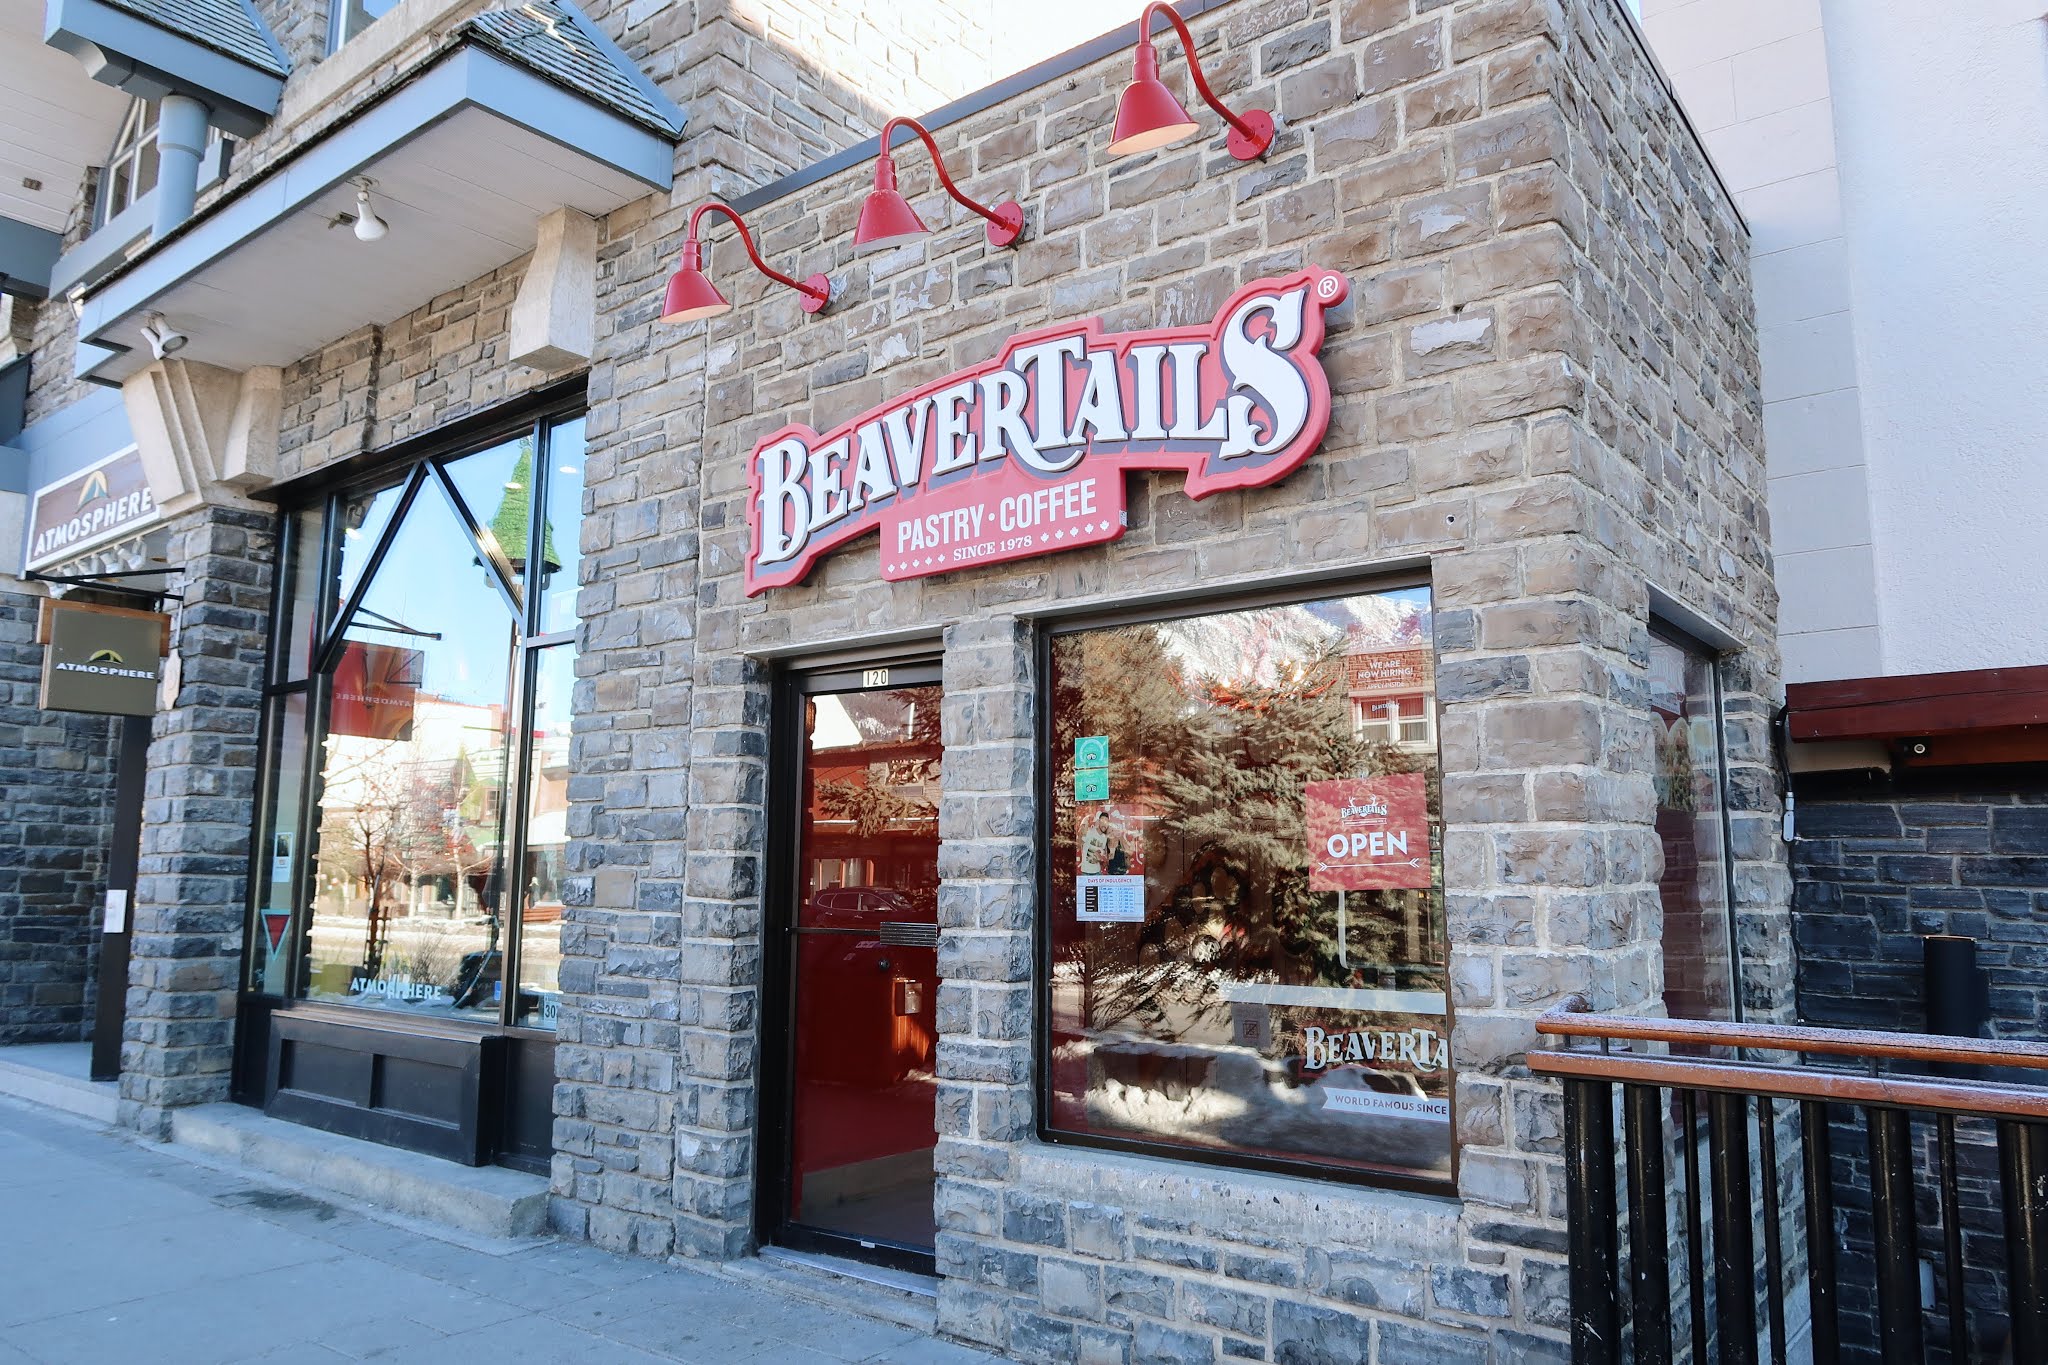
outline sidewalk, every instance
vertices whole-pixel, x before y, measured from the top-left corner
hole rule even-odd
[[[883,1362],[893,1365],[989,1365],[995,1358],[906,1329],[786,1297],[704,1272],[612,1256],[587,1246],[550,1241],[486,1249],[463,1245],[174,1156],[64,1116],[0,1099],[0,1353],[0,1365],[125,1362],[153,1365],[379,1360],[616,1362],[620,1365]]]

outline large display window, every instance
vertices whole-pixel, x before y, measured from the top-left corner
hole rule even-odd
[[[1453,1182],[1452,1080],[1429,589],[1411,587],[1053,633],[1047,641],[1044,970],[1043,1125],[1045,1136],[1443,1191]]]
[[[266,787],[258,836],[247,986],[254,993],[479,1023],[551,1028],[556,1024],[576,619],[575,600],[583,460],[583,417],[555,414],[330,495],[286,520],[267,723]]]

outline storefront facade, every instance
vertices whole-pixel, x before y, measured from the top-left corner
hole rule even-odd
[[[570,241],[419,301],[412,312],[278,362],[273,394],[275,450],[171,512],[184,687],[156,725],[123,1089],[136,1124],[229,1092],[276,1115],[455,1157],[549,1171],[558,1229],[622,1252],[734,1259],[775,1244],[936,1273],[942,1331],[1029,1360],[1561,1359],[1565,1310],[1560,1104],[1521,1064],[1540,1012],[1579,992],[1601,1009],[1777,1016],[1789,1006],[1790,955],[1770,732],[1777,672],[1745,231],[1620,7],[1607,1],[1387,4],[1189,5],[1211,83],[1280,126],[1263,158],[1234,158],[1211,123],[1185,145],[1119,158],[1105,147],[1132,61],[1127,33],[928,121],[963,186],[1024,210],[1014,246],[942,204],[924,161],[902,154],[903,191],[935,230],[920,243],[855,253],[874,145],[815,158],[752,129],[730,90],[676,97],[713,131],[680,143],[674,187],[595,215],[586,259]],[[658,317],[691,207],[725,189],[776,268],[831,281],[823,312],[747,270],[722,228],[713,279],[738,306],[704,323]],[[584,258],[593,284],[586,352],[519,340],[526,281]],[[622,13],[595,20],[649,72],[672,50]],[[733,29],[735,61],[766,72],[774,39]]]

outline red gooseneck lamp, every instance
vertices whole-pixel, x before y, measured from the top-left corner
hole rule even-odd
[[[1139,22],[1134,76],[1120,98],[1108,152],[1114,155],[1141,153],[1176,143],[1196,133],[1199,127],[1175,96],[1158,78],[1158,58],[1150,35],[1154,14],[1163,14],[1177,33],[1197,92],[1231,126],[1227,144],[1232,155],[1243,162],[1258,158],[1270,147],[1276,132],[1272,114],[1252,108],[1240,117],[1223,104],[1206,83],[1189,28],[1166,0],[1155,0],[1144,11]]]
[[[1015,201],[1006,201],[991,209],[964,195],[949,176],[938,148],[928,131],[914,118],[898,117],[890,119],[881,129],[874,187],[864,201],[856,225],[854,244],[857,251],[874,251],[905,244],[925,235],[929,231],[897,187],[897,177],[890,139],[898,127],[907,127],[921,139],[929,151],[941,186],[956,201],[988,221],[987,235],[990,246],[1005,247],[1017,241],[1023,230],[1023,211]]]
[[[703,271],[703,251],[699,236],[699,223],[707,213],[720,213],[733,223],[752,263],[762,274],[801,293],[800,305],[806,314],[814,314],[823,309],[830,300],[831,282],[825,274],[815,274],[801,282],[775,270],[763,262],[740,215],[723,203],[707,202],[694,208],[680,253],[680,267],[668,282],[661,319],[663,323],[682,323],[716,316],[731,311],[732,305],[708,279]]]

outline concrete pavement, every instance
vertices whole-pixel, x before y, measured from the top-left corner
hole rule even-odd
[[[203,1166],[80,1120],[0,1099],[0,1365],[118,1362],[122,1365],[158,1365],[420,1359],[759,1365],[889,1361],[889,1365],[990,1365],[994,1358],[905,1328],[766,1290],[713,1273],[615,1257],[584,1245],[547,1241],[461,1244],[420,1227],[376,1218],[233,1171]]]

